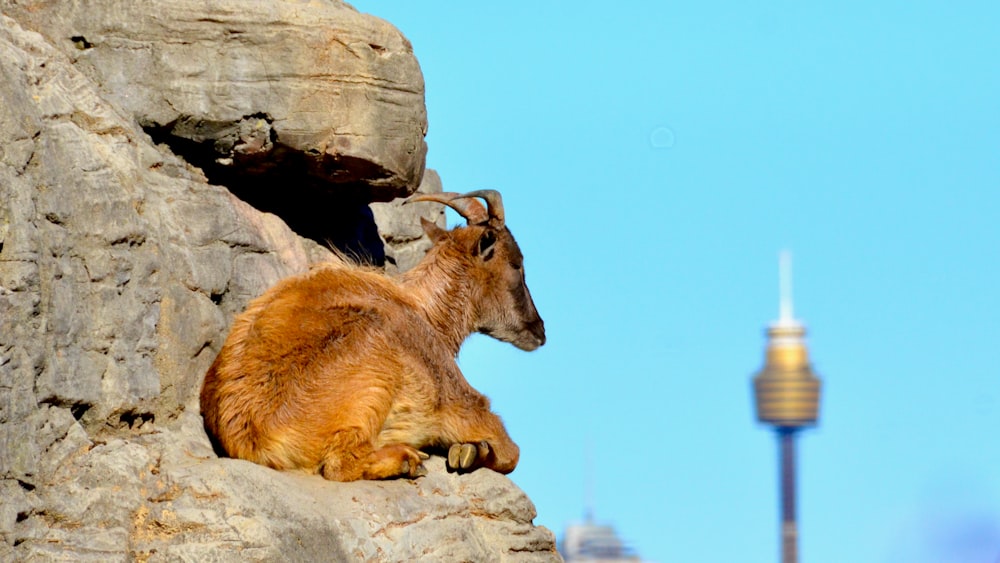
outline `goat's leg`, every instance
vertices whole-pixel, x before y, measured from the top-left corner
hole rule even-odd
[[[422,461],[428,458],[427,454],[405,444],[392,444],[376,449],[362,440],[358,432],[353,430],[344,430],[336,433],[323,460],[321,471],[323,477],[329,480],[346,482],[362,479],[376,480],[398,477],[415,477],[427,474]]]
[[[485,467],[505,474],[515,470],[519,457],[519,448],[509,437],[500,418],[489,410],[472,410],[458,408],[449,410],[442,418],[443,426],[444,443],[449,446],[448,467],[453,470],[466,471],[481,467]]]

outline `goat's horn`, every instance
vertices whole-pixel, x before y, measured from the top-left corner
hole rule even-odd
[[[481,198],[485,200],[487,204],[489,219],[493,220],[494,226],[498,228],[505,226],[505,218],[501,194],[498,191],[490,189],[471,191],[458,197],[465,198]]]
[[[406,199],[403,204],[423,201],[440,203],[448,206],[452,208],[462,216],[471,225],[484,223],[488,221],[491,216],[481,203],[472,196],[460,194],[452,192],[441,192],[439,193],[418,193]],[[491,205],[487,199],[487,206]]]

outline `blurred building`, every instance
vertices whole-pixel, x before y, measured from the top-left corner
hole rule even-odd
[[[566,527],[563,538],[559,546],[559,552],[567,563],[581,562],[594,563],[615,563],[622,562],[637,563],[641,562],[641,558],[619,538],[613,527],[609,525],[600,525],[594,522],[589,513],[584,522],[571,524]]]

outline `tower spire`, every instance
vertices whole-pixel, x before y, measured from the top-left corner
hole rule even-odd
[[[794,316],[792,290],[792,272],[791,253],[787,250],[783,250],[779,255],[779,315],[778,324],[792,324],[794,321]]]

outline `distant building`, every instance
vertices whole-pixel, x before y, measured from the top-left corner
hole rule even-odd
[[[641,558],[619,538],[612,526],[606,525],[599,525],[593,522],[589,514],[584,522],[571,524],[567,526],[559,546],[559,552],[567,563],[583,562],[592,563],[617,563],[622,562],[641,563]]]

